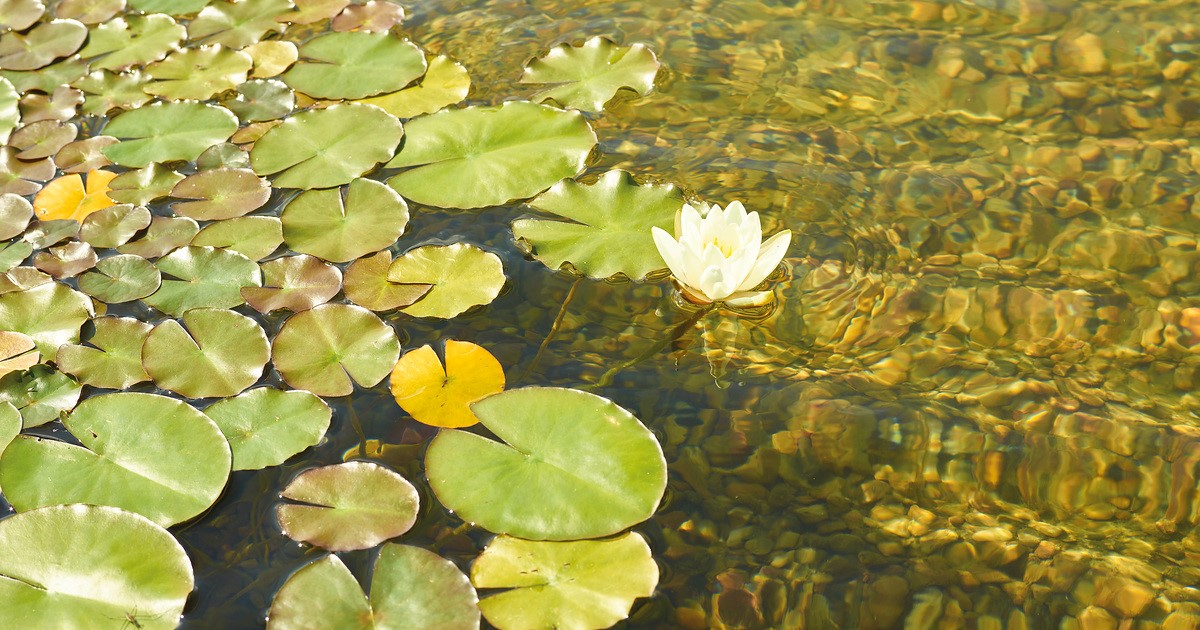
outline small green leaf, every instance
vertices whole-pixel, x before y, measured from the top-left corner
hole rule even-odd
[[[349,265],[346,270],[343,285],[346,298],[353,303],[376,312],[384,312],[407,306],[422,298],[432,288],[432,284],[412,283],[401,284],[389,281],[387,275],[392,262],[392,257],[390,251],[382,251],[375,254],[360,258]]]
[[[19,410],[24,428],[36,427],[58,419],[61,413],[68,411],[78,403],[82,387],[68,376],[46,365],[36,365],[24,371],[6,374],[0,381],[0,401],[9,403]]]
[[[223,248],[236,252],[254,261],[261,260],[275,251],[283,242],[282,224],[277,217],[259,216],[249,216],[213,222],[200,231],[192,240],[192,245]]]
[[[144,300],[146,304],[175,317],[180,316],[189,309],[202,307],[231,308],[242,304],[241,289],[248,286],[261,286],[261,275],[258,265],[244,256],[231,250],[206,247],[189,246],[178,249],[157,261],[156,265],[163,275],[163,280],[159,290]]]
[[[37,342],[39,350],[44,356],[54,356],[60,344],[78,342],[80,329],[93,315],[92,304],[86,296],[57,282],[50,282],[27,290],[0,294],[0,330],[20,332],[31,337]]]
[[[150,225],[151,215],[148,209],[143,206],[136,206],[129,204],[120,204],[107,207],[92,213],[85,217],[80,228],[79,238],[97,248],[115,248],[124,244],[138,232]]]
[[[151,325],[132,318],[114,317],[102,317],[94,320],[95,332],[85,345],[62,345],[58,350],[56,362],[62,371],[78,379],[81,383],[95,387],[114,389],[125,389],[150,378],[143,369],[141,351],[145,339],[152,329]]]
[[[214,43],[234,48],[241,48],[262,40],[268,32],[282,31],[283,27],[275,18],[288,12],[292,7],[290,0],[262,0],[231,2],[220,0],[203,8],[188,26],[188,36],[192,40]]]
[[[332,411],[319,397],[304,391],[284,391],[267,387],[260,387],[242,393],[235,397],[221,400],[203,410],[217,425],[229,441],[233,456],[233,470],[254,470],[282,464],[289,458],[320,442],[329,427]]]
[[[163,59],[170,52],[177,49],[186,32],[185,28],[169,16],[153,12],[147,15],[133,15],[113,19],[92,29],[87,45],[79,52],[82,58],[101,57],[90,61],[92,70],[100,69],[114,71]]]
[[[56,59],[68,56],[77,51],[88,37],[88,30],[84,25],[74,20],[55,19],[40,24],[25,33],[7,32],[0,41],[0,69],[19,71],[35,70],[46,66]]]
[[[325,304],[291,315],[272,343],[272,361],[285,381],[294,388],[307,390],[321,396],[342,396],[352,394],[354,382],[363,387],[372,387],[389,374],[399,355],[400,345],[394,331],[374,314],[360,307],[341,304]]]
[[[488,304],[497,297],[506,279],[499,256],[469,244],[457,243],[449,246],[423,246],[409,251],[395,260],[389,269],[387,279],[395,283],[433,285],[428,293],[418,301],[402,310],[406,313],[418,317],[452,318],[475,306]]]
[[[384,184],[368,179],[356,179],[344,189],[312,190],[300,194],[287,204],[280,216],[283,227],[284,240],[293,250],[313,255],[332,262],[346,262],[391,246],[403,233],[409,218],[408,207],[400,195]]]
[[[116,73],[106,70],[97,70],[74,82],[74,86],[86,93],[86,98],[82,109],[83,113],[90,115],[104,116],[114,109],[134,109],[146,103],[152,98],[143,91],[143,87],[150,79],[139,70],[133,69],[128,71]]]
[[[466,68],[445,55],[434,57],[427,56],[428,69],[418,84],[395,92],[358,100],[358,102],[377,106],[403,120],[423,114],[435,112],[445,107],[461,102],[469,93],[471,82]]]
[[[427,65],[422,51],[409,41],[387,33],[345,32],[320,35],[302,45],[299,50],[299,61],[282,75],[282,79],[295,90],[315,98],[346,99],[359,99],[402,89],[426,73]]]
[[[253,319],[229,310],[210,308],[196,308],[182,314],[183,326],[174,320],[165,321],[154,328],[147,337],[142,349],[142,366],[158,386],[189,398],[227,397],[237,395],[258,381],[269,358],[268,342],[264,332]]]
[[[102,152],[116,164],[128,167],[144,167],[154,162],[167,162],[177,160],[193,160],[209,147],[227,139],[237,130],[238,120],[230,111],[217,106],[191,102],[158,103],[120,114],[105,126],[104,133],[118,138],[122,141],[105,148]]]
[[[342,275],[339,269],[314,257],[305,255],[295,255],[275,259],[261,265],[265,284],[261,287],[247,287],[242,289],[242,296],[251,307],[262,313],[283,309],[299,312],[329,301],[341,290]]]
[[[33,216],[34,211],[31,202],[16,194],[0,194],[0,239],[6,240],[18,236],[24,232]]]
[[[529,84],[553,84],[549,88],[535,94],[532,101],[552,101],[562,106],[596,113],[623,88],[644,96],[651,92],[660,64],[652,51],[641,43],[622,47],[607,38],[597,36],[589,39],[580,46],[559,45],[540,58],[533,60],[526,67],[520,83]]]
[[[143,237],[124,244],[116,248],[120,253],[136,255],[148,259],[157,258],[175,250],[189,243],[199,230],[198,224],[195,220],[184,217],[172,217],[154,216]]]
[[[270,79],[247,81],[238,86],[236,97],[226,99],[221,103],[233,112],[244,122],[257,122],[278,119],[290,113],[295,105],[295,96],[289,87],[281,81]]]
[[[79,278],[78,283],[81,291],[105,303],[112,304],[127,302],[144,298],[154,293],[161,285],[161,274],[155,266],[144,258],[134,255],[118,255],[99,261],[94,271],[85,274]]]
[[[172,53],[164,59],[147,66],[146,71],[155,80],[144,86],[144,91],[148,94],[171,100],[203,100],[236,87],[246,81],[253,60],[244,52],[229,50],[217,45],[191,48]]]
[[[178,182],[171,192],[172,197],[198,200],[172,204],[172,210],[175,214],[198,220],[221,220],[242,216],[263,206],[270,199],[271,191],[270,184],[247,169],[220,168],[198,172]]]
[[[119,203],[124,203],[142,206],[168,195],[172,189],[184,176],[158,163],[155,163],[140,169],[128,171],[119,175],[110,182],[109,198]]]
[[[294,478],[282,492],[281,497],[298,503],[281,503],[276,506],[277,517],[284,534],[297,541],[307,543],[332,551],[348,551],[368,548],[407,532],[415,523],[419,505],[417,490],[400,475],[375,463],[354,461],[345,463],[306,470]]]
[[[260,175],[274,175],[273,186],[285,188],[325,188],[347,184],[390,157],[403,136],[403,128],[398,119],[375,106],[345,103],[322,109],[305,111],[295,115],[269,130],[255,143],[250,156],[253,170]]]
[[[10,134],[18,125],[20,120],[19,99],[19,94],[11,82],[0,77],[0,143],[6,143]]]

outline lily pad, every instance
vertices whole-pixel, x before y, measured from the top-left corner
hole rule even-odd
[[[174,100],[205,100],[217,94],[233,89],[245,81],[252,66],[252,61],[248,54],[214,45],[175,51],[162,60],[148,65],[145,72],[156,80],[143,86],[146,93],[162,98]]]
[[[372,387],[389,374],[399,355],[400,345],[394,331],[370,311],[356,306],[340,304],[324,304],[290,316],[272,343],[272,361],[285,381],[294,388],[307,390],[321,396],[342,396],[351,394],[355,383],[362,387]]]
[[[70,219],[63,219],[59,220],[40,220],[27,230],[23,236],[23,240],[29,243],[35,249],[44,249],[77,236],[80,225],[77,221]]]
[[[267,387],[259,387],[217,402],[204,410],[228,439],[233,457],[233,470],[254,470],[282,464],[289,458],[320,442],[329,427],[333,411],[318,397],[305,391],[284,391]]]
[[[488,304],[497,297],[505,281],[503,266],[498,256],[469,244],[457,243],[449,246],[424,246],[409,251],[395,260],[389,269],[388,280],[399,283],[431,284],[432,288],[423,298],[402,310],[407,314],[418,317],[452,318],[475,306]]]
[[[82,109],[85,114],[101,116],[107,115],[112,109],[132,109],[142,106],[152,98],[141,89],[150,80],[141,70],[133,69],[128,71],[116,73],[106,70],[97,70],[76,81],[74,85],[85,93],[85,101]]]
[[[277,16],[276,20],[283,23],[298,24],[308,24],[328,20],[334,17],[343,9],[350,4],[350,0],[294,0],[295,9],[290,12]]]
[[[37,350],[33,339],[23,334],[9,331],[0,331],[0,376],[17,371],[22,371],[32,367],[40,362],[40,354]]]
[[[147,13],[165,13],[171,15],[181,16],[196,13],[209,4],[212,0],[128,0],[129,7]]]
[[[0,31],[14,30],[21,31],[33,25],[43,16],[46,7],[41,0],[0,0]]]
[[[52,277],[32,267],[26,266],[18,266],[10,269],[0,276],[0,293],[6,293],[24,291],[53,282]],[[0,256],[2,262],[5,250]]]
[[[261,275],[258,265],[244,256],[231,250],[208,247],[187,246],[178,249],[157,261],[156,265],[163,275],[163,282],[159,290],[144,300],[146,304],[175,317],[191,309],[200,307],[231,308],[243,303],[240,290],[248,286],[261,286]]]
[[[278,76],[298,60],[298,49],[295,44],[289,41],[269,40],[256,42],[242,50],[250,55],[254,63],[253,69],[250,75],[252,78],[259,79]]]
[[[78,238],[96,248],[116,248],[126,243],[138,232],[150,225],[151,215],[148,209],[142,206],[134,206],[130,204],[119,204],[102,209],[88,215],[82,222]]]
[[[302,193],[287,204],[280,216],[282,222],[284,239],[291,249],[334,262],[346,262],[391,246],[403,233],[409,218],[408,206],[398,193],[382,183],[367,179],[356,179],[345,189],[313,190]]]
[[[175,250],[189,243],[199,230],[198,223],[193,219],[182,217],[170,217],[154,216],[143,237],[122,245],[117,248],[120,253],[135,255],[150,259],[157,258]]]
[[[392,155],[404,134],[402,125],[395,117],[376,107],[345,102],[323,109],[301,112],[267,131],[255,144],[251,152],[251,164],[257,174],[275,176],[273,186],[286,188],[323,188],[343,185],[369,171]]]
[[[48,94],[42,94],[33,92],[25,94],[21,99],[20,106],[23,121],[27,123],[44,120],[52,120],[62,122],[70,121],[76,114],[79,105],[83,103],[84,97],[81,91],[68,85],[60,85],[52,92]]]
[[[195,161],[196,167],[199,171],[226,168],[244,169],[249,168],[249,155],[248,150],[229,142],[215,144],[203,152]]]
[[[132,621],[142,630],[165,630],[176,627],[194,583],[193,571],[186,552],[169,532],[142,516],[111,507],[87,505],[59,505],[29,511],[0,520],[0,610],[0,626],[12,628],[102,628]]]
[[[102,170],[95,170],[87,174],[86,188],[83,178],[77,174],[68,174],[55,179],[44,187],[35,198],[33,204],[38,219],[42,221],[65,220],[81,221],[90,214],[113,205],[113,200],[107,195],[110,183],[118,174]]]
[[[645,97],[653,89],[655,76],[660,64],[652,51],[641,43],[623,47],[606,38],[597,36],[589,39],[580,46],[560,45],[553,48],[544,56],[530,62],[525,68],[521,83],[532,84],[553,84],[553,86],[534,95],[532,100],[540,102],[550,100],[562,106],[593,112],[600,112],[606,103],[621,89],[629,89]]]
[[[87,398],[62,420],[64,427],[77,439],[80,445],[31,436],[18,436],[0,459],[0,484],[8,500],[18,512],[64,503],[84,503],[117,507],[140,514],[165,527],[192,518],[214,504],[228,480],[231,458],[228,444],[214,423],[204,414],[178,400],[152,394],[120,392]]]
[[[572,180],[564,180],[530,202],[532,208],[561,218],[549,219],[520,219],[513,223],[514,235],[531,246],[535,257],[549,268],[556,270],[568,263],[580,272],[594,279],[602,279],[621,274],[633,280],[642,280],[649,272],[664,268],[665,264],[654,243],[650,228],[658,227],[674,234],[675,216],[685,202],[681,190],[671,185],[639,185],[628,172],[614,170],[606,173],[594,184],[581,184]]]
[[[658,582],[659,571],[644,537],[636,533],[630,532],[612,539],[563,542],[531,541],[505,536],[495,538],[475,561],[471,570],[471,582],[479,589],[509,589],[482,599],[479,604],[485,618],[500,630],[568,628],[607,628],[628,617],[635,599],[652,596]]]
[[[55,6],[55,12],[58,17],[77,20],[85,24],[97,24],[111,19],[125,7],[125,0],[60,0]]]
[[[16,241],[5,245],[0,245],[0,271],[7,272],[20,264],[29,257],[33,250],[33,246],[25,241]]]
[[[115,18],[92,29],[87,45],[80,52],[81,58],[90,59],[91,70],[100,69],[114,71],[163,59],[170,52],[177,49],[186,34],[186,29],[169,16],[151,12],[149,14]]]
[[[22,423],[20,414],[16,408],[11,404],[6,402],[0,402],[0,453],[1,455],[9,443],[19,435],[22,428]]]
[[[22,71],[39,69],[49,64],[56,59],[68,56],[80,49],[88,35],[88,30],[84,25],[74,20],[56,19],[38,25],[25,33],[7,32],[0,44],[0,69]]]
[[[250,216],[213,222],[200,231],[192,240],[191,245],[224,248],[240,254],[254,261],[260,260],[274,252],[283,242],[282,224],[277,217],[257,216]]]
[[[277,517],[285,535],[300,542],[305,542],[332,551],[347,551],[369,548],[407,532],[415,523],[419,505],[417,490],[400,475],[380,465],[368,462],[353,461],[345,463],[306,470],[294,478],[280,495],[297,503],[281,503],[276,506]]]
[[[50,282],[27,290],[0,295],[0,330],[20,332],[31,337],[37,342],[39,351],[46,356],[54,356],[59,345],[78,342],[81,326],[90,319],[93,313],[92,304],[86,296],[60,283]]]
[[[13,133],[9,139],[9,145],[19,149],[18,158],[24,160],[35,160],[53,156],[63,147],[76,139],[79,130],[72,124],[51,120],[42,120],[35,122],[30,122]]]
[[[0,143],[6,143],[12,130],[16,128],[20,121],[19,94],[13,85],[7,80],[0,77]]]
[[[0,239],[6,240],[18,236],[24,232],[34,214],[33,206],[29,201],[16,194],[7,193],[0,195]]]
[[[281,32],[284,28],[275,18],[290,11],[292,4],[289,0],[256,0],[252,2],[237,2],[219,1],[205,6],[191,22],[188,27],[188,36],[192,40],[219,44],[234,48],[241,48],[259,41],[269,32]]]
[[[107,304],[115,304],[142,299],[154,293],[161,285],[161,274],[155,266],[144,258],[134,255],[118,255],[101,260],[96,265],[96,269],[81,276],[78,281],[79,289],[85,293]]]
[[[295,90],[315,98],[344,99],[359,99],[402,89],[425,73],[427,67],[424,55],[418,47],[409,41],[386,33],[342,32],[321,35],[306,42],[299,48],[299,61],[282,75],[282,79]]]
[[[183,325],[174,320],[165,321],[154,328],[148,336],[142,348],[143,367],[158,386],[189,398],[227,397],[237,395],[258,381],[269,358],[267,336],[254,320],[233,311],[213,308],[198,308],[182,313]]]
[[[357,102],[378,106],[398,118],[405,119],[440,110],[445,107],[461,102],[469,93],[471,81],[468,72],[461,64],[446,56],[442,55],[434,57],[427,56],[428,69],[417,85],[391,93],[359,100]]]
[[[0,148],[0,194],[30,195],[39,191],[43,186],[39,183],[51,179],[56,171],[53,161],[49,159],[40,160],[33,162],[22,162],[16,158],[16,149],[5,146]]]
[[[417,547],[388,543],[383,546],[371,575],[370,598],[366,597],[354,576],[336,555],[330,555],[308,564],[292,575],[276,595],[267,618],[267,630],[301,630],[316,627],[346,630],[478,630],[480,623],[477,595],[467,579],[453,563],[429,551]]]
[[[345,8],[332,20],[331,25],[335,31],[343,32],[347,31],[386,32],[404,20],[405,14],[403,7],[389,0],[369,0],[361,4],[353,4]]]
[[[429,292],[433,285],[418,283],[397,283],[389,281],[387,277],[392,261],[391,253],[385,250],[372,255],[360,258],[348,266],[345,272],[343,287],[346,298],[353,303],[376,312],[384,312],[407,306],[417,301]]]
[[[0,76],[11,82],[18,92],[25,93],[34,90],[50,93],[62,85],[70,84],[86,75],[89,67],[75,56],[38,69],[29,71],[0,70]]]
[[[8,403],[19,410],[24,428],[36,427],[58,419],[61,414],[74,408],[80,398],[82,387],[68,376],[47,365],[36,365],[24,371],[9,373],[0,379],[0,401]]]
[[[67,173],[82,173],[97,170],[112,163],[102,152],[103,148],[119,141],[111,136],[95,136],[90,138],[69,143],[65,145],[55,154],[54,159],[59,168]]]
[[[237,87],[237,96],[221,102],[244,122],[254,122],[272,120],[283,117],[291,112],[295,105],[295,96],[287,85],[277,80],[254,80],[243,83]]]
[[[395,366],[390,379],[391,392],[398,404],[416,420],[428,425],[445,428],[463,428],[480,422],[471,409],[471,404],[502,391],[505,383],[503,367],[485,348],[469,342],[447,340],[445,346],[445,368],[432,347],[428,345],[405,353]]]
[[[209,147],[227,139],[238,129],[237,117],[222,107],[192,102],[174,103],[157,103],[120,114],[105,126],[104,133],[118,138],[122,141],[105,148],[103,153],[115,163],[128,167],[140,168],[155,162],[166,162],[176,160],[193,160]]]
[[[470,208],[498,205],[536,195],[561,179],[574,177],[584,170],[586,158],[596,143],[596,136],[581,114],[533,103],[516,101],[493,107],[472,107],[444,111],[414,119],[407,124],[405,144],[386,167],[407,169],[387,181],[408,200],[437,207]]]
[[[161,164],[155,163],[143,168],[125,172],[113,179],[110,185],[109,196],[114,202],[131,204],[142,206],[160,198],[167,196],[173,188],[184,176]]]
[[[504,442],[498,442],[464,430],[442,430],[432,441],[426,455],[426,475],[440,502],[463,519],[493,532],[533,540],[575,540],[615,534],[652,516],[666,488],[666,463],[658,442],[650,431],[630,413],[605,398],[577,390],[546,387],[528,387],[495,394],[474,404],[471,408],[482,424]]]
[[[176,185],[171,192],[171,197],[199,200],[172,204],[172,210],[175,214],[198,220],[218,220],[239,217],[263,206],[270,199],[271,191],[270,184],[247,169],[222,168],[198,172],[185,178]]]
[[[261,266],[265,286],[242,288],[242,296],[251,307],[263,313],[284,309],[299,312],[329,301],[341,290],[342,275],[339,269],[312,256],[296,255],[271,260]]]
[[[71,344],[60,346],[55,361],[63,372],[74,377],[84,384],[96,387],[114,389],[125,389],[135,384],[149,380],[142,366],[141,351],[145,339],[153,328],[150,324],[131,318],[117,317],[102,317],[94,320],[95,332],[85,345],[75,345]]]
[[[95,266],[97,262],[97,256],[94,249],[88,244],[76,241],[71,241],[64,244],[41,251],[34,255],[33,261],[34,267],[58,279],[73,277]]]

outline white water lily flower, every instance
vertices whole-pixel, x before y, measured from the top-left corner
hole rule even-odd
[[[791,238],[791,230],[783,230],[764,242],[758,212],[746,212],[741,202],[733,201],[723,211],[719,206],[700,203],[698,209],[685,203],[677,220],[678,240],[656,226],[652,230],[653,238],[660,253],[685,295],[690,301],[701,304],[723,302],[733,306],[763,305],[771,296],[771,292],[752,290],[768,277],[784,257]]]

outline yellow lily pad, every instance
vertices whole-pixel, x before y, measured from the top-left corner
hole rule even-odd
[[[445,369],[431,346],[427,345],[407,353],[398,361],[392,373],[390,383],[392,393],[398,404],[416,420],[428,425],[445,428],[463,428],[480,422],[471,409],[471,404],[504,390],[505,378],[503,368],[493,355],[481,346],[468,342],[448,340],[445,347]]]
[[[82,177],[78,174],[68,174],[55,179],[47,184],[37,195],[34,200],[34,209],[39,220],[70,220],[81,221],[89,215],[99,210],[115,205],[114,201],[108,197],[109,184],[118,174],[102,170],[94,170],[87,174],[86,187]]]

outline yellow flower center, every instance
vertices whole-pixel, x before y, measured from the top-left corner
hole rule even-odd
[[[735,244],[723,242],[719,236],[715,236],[708,241],[706,245],[710,244],[716,247],[722,253],[725,258],[730,258],[732,255],[735,248]]]

